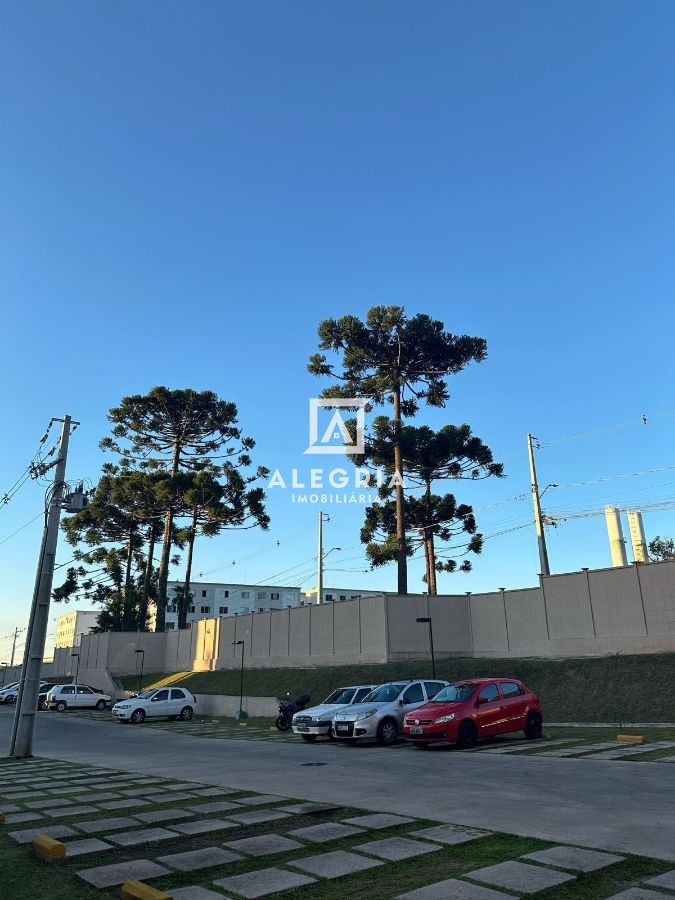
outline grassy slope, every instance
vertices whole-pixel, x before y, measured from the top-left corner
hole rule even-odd
[[[675,654],[644,654],[594,658],[552,660],[532,659],[459,659],[438,661],[437,675],[447,681],[476,676],[511,676],[520,678],[540,694],[549,721],[675,721]],[[250,696],[279,696],[289,691],[293,695],[307,692],[317,702],[339,685],[378,683],[391,679],[430,676],[430,663],[422,661],[343,667],[320,667],[309,669],[250,669],[245,672],[244,693]],[[169,675],[150,674],[143,678],[145,687],[162,681],[183,684],[194,692],[235,695],[239,693],[239,672],[235,670],[219,670],[214,672],[176,673]],[[138,690],[138,678],[132,676],[122,679],[126,689]]]

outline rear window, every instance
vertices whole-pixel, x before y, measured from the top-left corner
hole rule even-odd
[[[523,692],[522,688],[517,683],[513,682],[501,682],[501,686],[502,692],[504,698],[508,698],[518,696],[522,694]]]

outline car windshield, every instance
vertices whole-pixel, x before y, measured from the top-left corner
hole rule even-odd
[[[431,702],[438,703],[463,702],[469,700],[476,689],[477,685],[474,683],[467,683],[465,684],[452,684],[446,687],[434,696]]]
[[[326,704],[335,704],[346,705],[351,702],[355,692],[351,687],[347,689],[338,689],[331,693],[327,699],[323,702]]]
[[[380,686],[367,695],[362,702],[388,702],[396,700],[401,692],[404,688],[406,684],[398,683],[393,683]]]

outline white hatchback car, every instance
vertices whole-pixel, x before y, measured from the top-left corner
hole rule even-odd
[[[80,684],[60,684],[53,687],[48,693],[45,701],[48,709],[62,712],[69,708],[95,708],[103,711],[112,698],[107,694],[98,693],[88,686]]]
[[[114,717],[123,722],[130,722],[134,724],[141,724],[146,718],[165,717],[171,720],[179,718],[183,721],[192,720],[197,702],[193,694],[182,688],[170,687],[172,688],[155,688],[146,690],[135,696],[116,702],[112,708],[112,713]]]

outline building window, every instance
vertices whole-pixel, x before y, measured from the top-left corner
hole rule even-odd
[[[205,598],[207,595],[207,591],[204,589],[203,589],[201,594],[202,598]]]
[[[201,614],[205,614],[210,612],[210,608],[209,606],[201,605],[200,610]]]
[[[358,595],[350,595],[350,599],[359,599],[360,597],[360,595],[356,594]]]
[[[281,594],[273,592],[270,595],[270,599],[273,600],[278,600]]]
[[[327,601],[331,601],[334,599],[332,594],[327,594],[326,593],[325,598]]]
[[[259,591],[257,594],[257,599],[260,600],[266,599],[266,592],[264,591]]]
[[[174,630],[175,628],[175,623],[173,622],[169,622],[165,623],[165,629],[168,630]]]
[[[241,591],[240,594],[241,599],[248,599],[249,597],[250,592],[248,591]]]
[[[195,607],[194,605],[190,605],[188,608],[188,612],[193,613],[195,613]]]
[[[227,606],[220,606],[219,610],[219,614],[222,615],[226,615],[228,612],[229,607]]]
[[[229,598],[229,590],[224,590],[223,593],[223,597],[225,598]]]
[[[344,595],[340,595],[340,600],[342,601],[346,600],[346,596]]]

